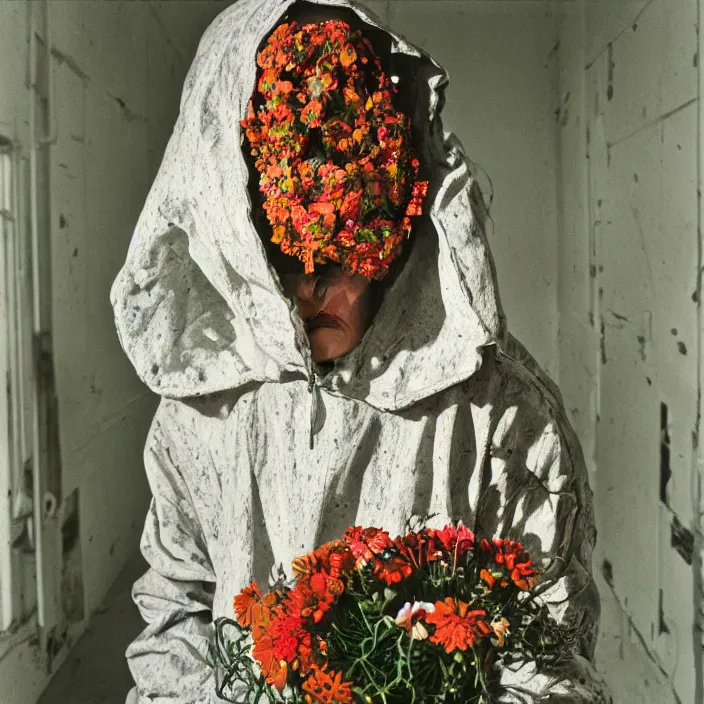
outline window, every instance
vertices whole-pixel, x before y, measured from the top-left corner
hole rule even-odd
[[[18,155],[10,140],[0,135],[0,235],[2,243],[0,250],[0,631],[6,630],[25,616],[34,605],[33,588],[22,588],[33,572],[31,474],[28,428],[31,372],[32,366],[30,289],[27,278],[29,270],[28,248],[22,238],[22,219],[20,209]]]

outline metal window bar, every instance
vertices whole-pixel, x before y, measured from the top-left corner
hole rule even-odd
[[[11,402],[9,384],[9,374],[12,364],[11,358],[13,345],[9,339],[13,312],[10,298],[12,287],[9,280],[9,271],[12,267],[11,234],[12,212],[9,207],[10,201],[8,192],[11,181],[11,171],[10,166],[11,156],[9,144],[3,139],[0,143],[0,234],[2,238],[2,246],[0,250],[0,381],[5,381],[0,389],[0,630],[8,630],[13,619],[12,540],[12,520],[11,504],[13,439],[11,433]]]
[[[9,139],[0,135],[0,314],[0,460],[0,631],[6,630],[24,615],[23,574],[20,543],[31,542],[32,499],[26,468],[29,462],[26,385],[25,380],[27,366],[25,338],[29,331],[26,317],[30,307],[28,280],[27,244],[22,237],[23,228],[19,151]]]
[[[2,281],[0,292],[2,299],[0,314],[0,369],[2,382],[0,404],[0,521],[0,629],[7,630],[11,625],[16,615],[15,582],[17,575],[13,575],[13,545],[16,537],[14,527],[12,505],[18,478],[17,461],[21,453],[21,440],[18,434],[20,397],[15,378],[17,366],[17,266],[16,217],[14,202],[12,155],[12,145],[8,139],[0,137],[0,232],[2,239],[0,274]]]

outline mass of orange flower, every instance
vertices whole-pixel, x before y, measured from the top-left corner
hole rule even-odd
[[[479,539],[461,523],[438,529],[426,528],[393,538],[383,529],[352,526],[339,538],[293,560],[293,580],[286,582],[282,579],[266,594],[253,581],[233,599],[237,628],[251,639],[244,654],[256,663],[264,683],[279,693],[291,687],[306,704],[341,704],[378,701],[367,692],[380,692],[389,687],[385,673],[376,690],[364,677],[379,670],[378,663],[360,670],[355,657],[346,662],[344,653],[358,653],[357,646],[349,644],[343,623],[351,623],[354,629],[368,627],[369,640],[382,639],[383,628],[395,642],[393,653],[411,653],[412,647],[420,648],[434,668],[432,658],[467,659],[479,668],[486,659],[487,649],[509,650],[515,633],[521,637],[523,648],[527,642],[524,621],[517,595],[531,590],[538,572],[520,543],[503,538]],[[344,614],[357,613],[352,621],[344,621]],[[254,678],[251,691],[262,691]],[[544,623],[535,615],[529,622]]]
[[[314,271],[315,263],[338,262],[348,273],[358,273],[370,279],[381,279],[401,252],[403,239],[411,235],[413,217],[421,215],[429,183],[418,180],[420,164],[412,145],[410,119],[393,107],[392,97],[395,87],[385,74],[369,40],[341,20],[299,26],[294,22],[278,26],[258,55],[258,84],[241,125],[260,176],[259,189],[265,197],[264,209],[272,229],[272,240],[284,253],[301,259],[308,274]]]

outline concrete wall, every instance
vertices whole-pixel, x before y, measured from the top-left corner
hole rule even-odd
[[[694,460],[698,429],[698,354],[699,160],[697,6],[696,0],[619,2],[596,1],[563,5],[560,27],[558,114],[560,148],[559,343],[561,385],[565,400],[583,442],[592,474],[599,534],[595,565],[604,607],[597,661],[613,689],[616,702],[701,702],[702,691],[696,689],[696,658],[701,657],[701,634],[694,624],[703,600],[692,565],[700,482]]]
[[[554,4],[543,2],[503,2],[475,0],[394,0],[366,3],[395,30],[428,51],[449,71],[450,81],[444,113],[444,127],[457,133],[471,159],[484,169],[493,184],[495,195],[491,210],[494,226],[490,241],[497,265],[500,292],[511,330],[556,380],[558,375],[557,350],[557,146],[553,114],[557,75],[557,61]]]
[[[695,535],[693,433],[696,429],[698,354],[697,300],[698,222],[698,72],[695,0],[594,0],[562,3],[473,0],[394,0],[368,2],[374,11],[408,38],[431,51],[451,73],[444,124],[460,136],[471,158],[484,168],[495,185],[492,244],[510,327],[559,383],[583,444],[595,492],[599,537],[595,567],[604,601],[598,658],[619,703],[695,701],[694,599],[698,596],[688,539]],[[86,615],[95,609],[136,545],[148,497],[141,462],[142,441],[155,403],[137,382],[115,339],[107,295],[177,113],[180,86],[202,30],[226,2],[87,2],[54,0],[54,55],[60,139],[50,152],[54,355],[59,403],[64,498],[78,489],[81,561]],[[0,130],[28,146],[26,4],[5,0],[0,3]],[[0,661],[0,701],[7,704],[31,703],[48,679],[29,640]]]
[[[61,450],[60,521],[68,511],[77,511],[78,539],[72,551],[73,594],[57,594],[60,607],[79,600],[73,612],[88,616],[98,607],[117,575],[137,548],[149,497],[142,462],[143,443],[156,401],[141,385],[117,343],[107,292],[123,260],[132,231],[176,117],[183,79],[204,28],[226,4],[221,2],[81,2],[77,0],[51,0],[53,59],[58,130],[57,144],[49,148],[50,255],[53,349]],[[26,159],[30,145],[28,118],[28,3],[4,0],[0,7],[0,133],[14,140]],[[4,704],[26,704],[35,700],[48,681],[47,660],[53,672],[86,624],[85,620],[55,630],[50,654],[38,651],[31,620],[14,634],[12,643],[23,642],[0,659],[0,701]],[[56,552],[56,572],[66,572],[66,561],[61,565],[61,544],[48,546]]]

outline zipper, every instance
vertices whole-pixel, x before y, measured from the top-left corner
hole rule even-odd
[[[310,422],[310,449],[313,450],[315,445],[315,430],[318,418],[319,398],[318,378],[316,373],[312,368],[309,373],[308,390],[311,395]]]

